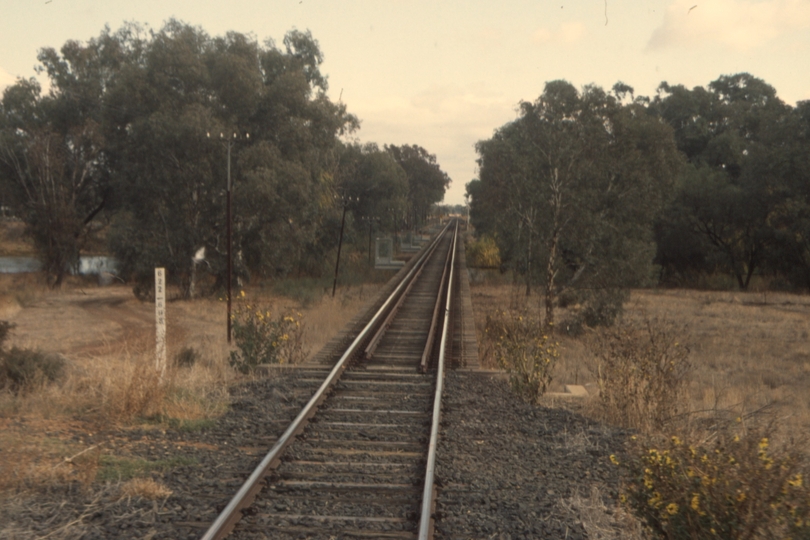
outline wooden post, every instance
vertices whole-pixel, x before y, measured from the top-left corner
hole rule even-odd
[[[165,372],[166,364],[166,314],[165,291],[165,268],[155,268],[155,309],[156,331],[156,369],[162,377]]]

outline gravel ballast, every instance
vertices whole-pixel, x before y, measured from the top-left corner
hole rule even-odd
[[[612,514],[618,490],[618,472],[608,456],[619,452],[627,435],[564,409],[552,409],[526,404],[513,395],[504,380],[470,372],[450,372],[446,379],[437,467],[436,537],[441,539],[596,538],[622,537],[614,529]],[[147,474],[173,492],[169,497],[154,500],[121,496],[120,481],[88,486],[61,485],[11,497],[0,507],[0,538],[27,539],[48,535],[52,538],[144,538],[155,539],[198,538],[316,388],[316,377],[287,370],[268,378],[234,387],[229,411],[212,426],[192,432],[169,428],[126,430],[95,434],[88,444],[100,444],[105,454],[163,464]]]
[[[580,415],[564,409],[552,409],[528,404],[514,397],[505,381],[476,373],[449,372],[446,379],[441,432],[438,453],[437,475],[441,484],[437,507],[436,538],[503,539],[534,538],[610,538],[615,532],[611,513],[618,495],[618,471],[609,456],[619,452],[626,435],[621,431],[589,420]]]

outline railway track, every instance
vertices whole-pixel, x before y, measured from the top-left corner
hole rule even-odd
[[[454,255],[457,245],[457,225],[451,224],[419,255],[419,259],[335,363],[317,391],[206,532],[202,539],[235,538],[431,538],[434,499],[433,474],[441,405],[442,380],[446,350],[452,342],[452,322]]]

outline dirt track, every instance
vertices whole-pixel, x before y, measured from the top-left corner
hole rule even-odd
[[[114,287],[70,290],[29,299],[22,305],[7,297],[5,301],[5,318],[16,325],[9,344],[25,347],[36,347],[45,351],[62,353],[68,357],[111,354],[127,349],[145,347],[154,337],[154,308],[152,304],[139,302],[128,287]],[[187,326],[189,306],[175,306],[169,305],[170,336],[178,346],[188,333]],[[198,309],[201,314],[210,313],[211,309]],[[223,308],[222,319],[226,316]]]

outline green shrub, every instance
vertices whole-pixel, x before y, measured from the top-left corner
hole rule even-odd
[[[273,293],[292,299],[302,306],[311,306],[320,300],[324,295],[326,291],[331,291],[331,281],[327,278],[300,278],[296,279],[288,278],[274,281],[272,287]]]
[[[97,480],[103,482],[112,482],[147,476],[154,471],[163,472],[185,466],[194,466],[199,463],[195,457],[177,456],[155,461],[151,461],[140,458],[132,458],[109,455],[102,455],[99,461],[100,468],[97,473]]]
[[[623,305],[630,295],[626,290],[616,289],[585,288],[580,290],[570,289],[562,293],[557,299],[557,305],[562,308],[569,308],[569,311],[556,327],[570,335],[580,335],[588,328],[608,327],[614,324],[623,312]]]
[[[7,321],[0,321],[0,349],[2,349],[11,331],[15,326],[14,324]]]
[[[237,305],[232,317],[232,325],[233,337],[238,350],[231,352],[229,363],[232,367],[242,373],[248,373],[260,364],[295,363],[303,359],[303,329],[300,322],[300,312],[295,315],[281,314],[275,317],[268,307],[247,304]]]
[[[604,328],[597,332],[590,346],[596,360],[594,370],[599,389],[599,401],[606,419],[621,426],[650,431],[660,430],[666,422],[682,412],[684,400],[683,393],[692,370],[689,358],[690,350],[680,342],[678,336],[680,332],[670,323],[657,319],[648,319],[638,323],[622,322],[611,328]]]
[[[494,346],[494,354],[500,366],[507,371],[512,389],[525,400],[533,403],[546,391],[552,380],[552,373],[558,354],[558,343],[551,343],[547,335],[543,332],[540,320],[520,314],[498,311],[488,316],[485,331]]]
[[[760,431],[741,431],[736,435],[717,438],[714,444],[689,443],[674,436],[658,445],[643,444],[637,439],[630,449],[629,462],[621,464],[628,471],[629,481],[621,497],[624,502],[658,537],[675,540],[711,538],[734,539],[763,538],[810,538],[810,490],[808,486],[808,468],[798,444],[773,448],[771,440]]]
[[[185,347],[177,353],[174,358],[174,365],[178,367],[191,367],[196,364],[200,357],[199,353],[194,347]]]
[[[65,363],[64,358],[59,355],[46,353],[36,350],[13,347],[10,351],[0,351],[0,385],[8,387],[14,391],[18,391],[28,386],[42,381],[50,383],[59,380],[64,373]]]

